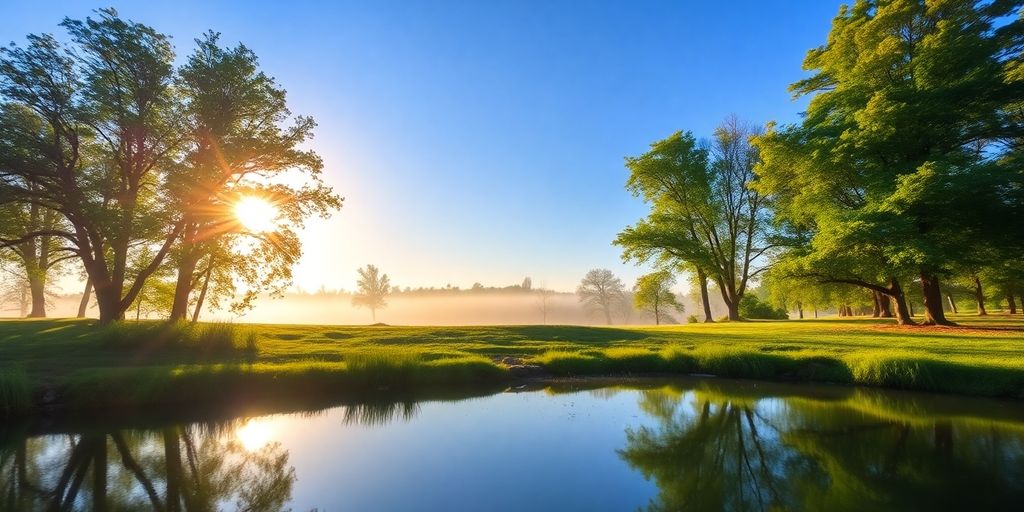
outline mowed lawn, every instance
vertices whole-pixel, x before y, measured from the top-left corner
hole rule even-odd
[[[991,315],[987,317],[954,316],[960,327],[897,327],[889,320],[841,319],[743,322],[646,327],[527,326],[424,327],[235,324],[199,326],[212,332],[211,339],[227,336],[235,349],[207,347],[201,334],[185,342],[159,334],[162,323],[150,322],[105,329],[88,320],[0,320],[0,375],[18,375],[28,388],[80,386],[79,395],[124,391],[120,388],[156,378],[164,389],[188,376],[203,375],[208,386],[217,375],[279,377],[300,379],[302,374],[339,375],[358,373],[378,384],[390,379],[413,383],[425,368],[431,380],[494,380],[525,375],[571,376],[661,373],[704,373],[734,377],[835,382],[1019,398],[1024,398],[1024,315]]]

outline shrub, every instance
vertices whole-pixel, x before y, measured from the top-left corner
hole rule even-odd
[[[788,314],[785,310],[773,307],[769,304],[758,299],[756,296],[748,294],[743,296],[739,305],[739,313],[742,318],[751,319],[762,319],[783,320],[788,319]]]
[[[686,319],[687,323],[699,323],[699,321],[698,316],[690,314]]]

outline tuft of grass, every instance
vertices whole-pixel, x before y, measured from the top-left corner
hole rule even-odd
[[[644,348],[618,347],[605,350],[602,354],[606,361],[607,372],[635,373],[652,373],[663,372],[668,369],[667,361],[660,353]]]
[[[0,417],[5,417],[17,415],[29,410],[31,403],[31,389],[29,385],[28,378],[24,370],[18,369],[6,369],[0,371]]]
[[[690,348],[677,345],[672,345],[662,349],[660,354],[664,362],[666,371],[674,373],[692,373],[697,371],[697,359]]]
[[[761,352],[742,347],[715,345],[700,345],[694,352],[698,368],[701,372],[730,377],[739,377],[761,379],[778,378],[790,373],[795,369],[794,360],[783,355]]]
[[[607,362],[605,358],[582,353],[563,351],[551,351],[534,358],[533,362],[539,364],[553,374],[558,375],[595,375],[605,373],[607,369]]]
[[[258,354],[259,349],[257,336],[251,329],[238,326],[229,322],[219,322],[196,324],[183,321],[171,322],[126,322],[122,321],[109,324],[98,329],[97,336],[101,343],[110,349],[148,354],[159,353],[175,353],[200,357],[243,355],[254,356]]]

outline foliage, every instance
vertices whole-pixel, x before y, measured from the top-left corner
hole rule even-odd
[[[803,273],[828,281],[868,287],[896,281],[913,272],[920,279],[926,309],[926,323],[945,323],[938,279],[954,264],[968,260],[983,246],[1020,247],[1021,232],[1002,220],[1020,214],[1023,173],[1014,152],[1024,128],[1015,114],[1024,94],[1024,82],[1019,77],[1021,18],[1014,16],[1021,2],[925,2],[917,0],[863,1],[840,9],[825,45],[809,51],[803,66],[813,74],[790,87],[796,96],[810,96],[808,111],[800,124],[774,128],[754,143],[761,151],[758,188],[775,199],[777,221],[788,225],[796,250],[790,255],[799,262]]]
[[[84,20],[65,19],[61,24],[70,37],[67,45],[51,36],[28,35],[26,47],[13,45],[0,51],[0,149],[0,193],[0,206],[21,211],[60,212],[62,218],[50,223],[21,225],[29,231],[12,235],[0,227],[0,247],[48,237],[61,241],[55,250],[80,260],[94,288],[102,322],[121,319],[150,279],[170,258],[180,271],[171,316],[181,319],[197,282],[195,265],[201,261],[231,268],[234,280],[244,285],[235,307],[245,307],[259,289],[280,290],[291,278],[291,268],[301,251],[296,231],[310,214],[325,215],[341,203],[319,180],[321,162],[314,152],[297,148],[309,139],[314,122],[308,117],[295,117],[293,127],[283,127],[291,115],[284,103],[284,91],[258,69],[255,55],[242,45],[229,50],[218,46],[218,36],[211,32],[197,42],[198,49],[181,68],[175,68],[175,55],[168,37],[149,26],[121,18],[114,9],[102,9]],[[244,240],[230,206],[242,196],[259,196],[274,203],[284,224],[272,233],[250,234]],[[287,170],[300,179],[282,180]],[[210,283],[211,270],[206,272],[203,287]],[[229,258],[213,258],[212,253],[229,254]]]
[[[752,294],[749,294],[744,296],[740,303],[740,313],[743,318],[751,319],[788,320],[788,314],[785,309],[778,308],[774,308],[768,303],[762,301]]]
[[[751,186],[755,178],[753,170],[759,156],[748,140],[759,131],[731,116],[716,129],[710,145],[698,144],[692,134],[679,132],[651,145],[651,150],[641,156],[627,159],[626,164],[630,171],[627,189],[650,205],[648,217],[620,232],[614,243],[622,247],[624,259],[643,261],[654,259],[662,263],[692,267],[715,282],[729,310],[729,319],[739,320],[738,306],[751,280],[766,268],[765,259],[773,247],[769,239],[770,229],[767,198]]]

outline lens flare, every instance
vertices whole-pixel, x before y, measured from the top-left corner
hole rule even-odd
[[[274,231],[277,227],[278,210],[274,205],[262,198],[252,196],[248,196],[240,199],[234,206],[234,215],[241,225],[247,230],[255,233]]]

